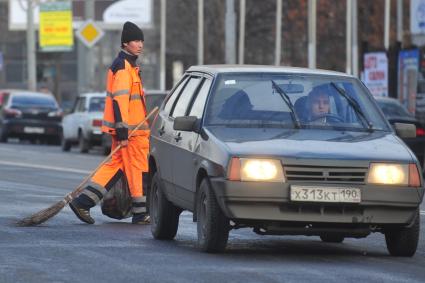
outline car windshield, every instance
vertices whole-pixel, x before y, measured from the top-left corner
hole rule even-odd
[[[210,126],[219,125],[233,127],[250,127],[315,128],[362,131],[371,130],[378,130],[391,131],[384,117],[380,114],[372,96],[368,93],[366,88],[356,79],[342,76],[309,75],[305,74],[271,74],[263,73],[259,74],[241,73],[237,74],[225,74],[218,76],[216,84],[208,104],[205,119],[205,124]]]
[[[12,97],[12,101],[11,102],[12,106],[19,107],[57,107],[57,103],[53,97],[48,95],[44,96],[21,95],[17,95]]]
[[[407,109],[402,106],[398,101],[389,101],[377,100],[378,104],[385,116],[389,118],[398,117],[413,117],[413,115],[409,113]]]
[[[89,108],[89,112],[102,112],[104,108],[105,98],[103,97],[92,97],[90,100]]]

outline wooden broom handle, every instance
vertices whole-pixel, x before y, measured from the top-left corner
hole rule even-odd
[[[84,184],[106,163],[107,163],[116,152],[121,149],[122,145],[120,144],[119,144],[94,170],[85,178],[75,190],[67,194],[64,199],[66,203],[68,203],[78,195],[82,192]],[[158,107],[155,107],[136,127],[136,128],[131,131],[129,135],[129,138],[135,134],[135,133],[158,109]]]

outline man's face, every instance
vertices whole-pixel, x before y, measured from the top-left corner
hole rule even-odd
[[[329,113],[330,105],[329,97],[328,95],[323,93],[319,93],[319,94],[313,96],[312,99],[311,105],[312,107],[312,116],[315,117],[316,117]]]
[[[143,41],[139,40],[135,40],[127,43],[124,43],[124,50],[125,50],[131,54],[136,56],[140,55],[143,51],[144,44]]]

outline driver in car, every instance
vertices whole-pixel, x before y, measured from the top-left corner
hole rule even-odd
[[[330,111],[330,98],[328,92],[328,87],[325,85],[321,85],[313,88],[308,96],[307,102],[309,113],[308,121],[314,124],[326,124],[332,122],[333,120],[329,121],[333,116]]]

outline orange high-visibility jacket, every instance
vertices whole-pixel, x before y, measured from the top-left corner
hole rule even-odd
[[[136,64],[137,57],[121,51],[118,56],[114,61],[108,71],[107,80],[107,95],[105,102],[104,114],[102,128],[103,132],[116,136],[117,140],[126,140],[130,132],[146,117],[147,113],[143,88],[139,72],[139,68]],[[149,136],[149,127],[147,121],[134,135],[140,135]]]

